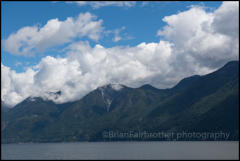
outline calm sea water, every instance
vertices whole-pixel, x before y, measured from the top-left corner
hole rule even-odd
[[[239,159],[238,151],[239,147],[239,142],[78,142],[76,143],[37,143],[15,144],[2,144],[1,154],[2,159],[69,159]]]

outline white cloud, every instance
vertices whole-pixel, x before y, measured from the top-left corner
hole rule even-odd
[[[35,72],[31,69],[30,68],[23,73],[17,73],[9,68],[1,64],[1,100],[5,102],[9,105],[15,105],[15,104],[20,102],[25,98],[33,94],[33,89],[30,88],[34,85],[33,78]]]
[[[238,6],[232,12],[233,7],[228,7],[230,2],[225,2],[214,12],[206,12],[203,8],[193,7],[189,10],[170,16],[166,16],[163,20],[168,24],[161,30],[157,33],[164,37],[165,41],[162,40],[158,42],[148,43],[144,42],[132,47],[124,46],[117,46],[110,48],[106,48],[98,44],[91,48],[88,42],[83,41],[72,43],[65,49],[67,57],[55,57],[48,56],[42,59],[40,63],[33,68],[28,68],[27,72],[17,73],[2,64],[2,88],[2,95],[1,99],[7,104],[14,105],[29,96],[37,96],[48,97],[56,102],[60,103],[79,99],[86,94],[100,86],[111,83],[118,83],[133,87],[137,87],[147,83],[151,84],[159,88],[164,88],[171,87],[183,78],[195,74],[206,74],[225,64],[228,60],[238,59],[238,34],[231,33],[238,33],[239,28],[236,22],[228,19],[235,19],[234,13],[238,13]],[[218,28],[216,25],[220,23],[224,25],[224,20],[232,24],[228,25],[230,32],[226,29]],[[60,90],[62,94],[59,98],[55,98],[48,92],[56,92]],[[25,29],[34,33],[35,29]]]
[[[218,67],[227,61],[235,59],[238,59],[238,52],[239,44],[238,46],[239,25],[238,27],[239,19],[238,20],[239,9],[238,2],[225,2],[214,12],[206,12],[204,8],[195,6],[189,10],[173,15],[164,17],[163,21],[167,23],[167,24],[163,29],[158,31],[156,35],[163,36],[167,40],[173,42],[175,46],[178,56],[182,57],[183,54],[189,57],[193,57],[202,66],[214,67]]]
[[[113,31],[114,35],[113,41],[116,42],[117,42],[123,39],[121,35],[120,37],[120,32],[126,29],[125,28],[124,25],[122,28],[118,29],[116,29]]]
[[[24,65],[21,63],[23,62],[16,62],[15,65],[16,67]]]
[[[86,1],[75,1],[70,3],[75,3],[79,5],[79,6],[83,6],[88,5],[95,9],[97,9],[101,7],[111,6],[124,7],[132,7],[136,5],[136,2],[134,1],[99,1],[101,2],[97,1],[90,1],[92,2]]]
[[[127,40],[134,39],[134,37],[129,35],[125,32],[123,32],[126,28],[125,26],[121,26],[123,27],[112,30],[106,30],[104,33],[106,36],[113,35],[112,41],[115,42],[117,42],[123,40]]]
[[[110,83],[119,83],[137,87],[143,82],[147,83],[153,81],[146,78],[156,75],[160,75],[164,76],[171,68],[167,62],[170,61],[171,53],[171,45],[167,42],[161,41],[158,43],[149,43],[151,44],[142,43],[134,47],[121,47],[105,48],[101,45],[97,45],[93,48],[86,42],[75,43],[69,46],[66,58],[56,58],[49,56],[43,58],[39,64],[32,70],[26,71],[28,72],[18,74],[6,67],[2,65],[3,74],[2,77],[6,78],[2,80],[2,100],[8,104],[13,105],[29,96],[36,96],[49,97],[49,92],[55,92],[60,90],[63,95],[54,101],[59,102],[64,102],[79,99],[92,90],[100,86]],[[10,96],[13,98],[9,101]],[[17,83],[17,90],[15,88]]]
[[[118,84],[110,84],[111,88],[117,91],[119,91],[124,87],[122,85]]]
[[[186,76],[190,73],[197,73],[201,70],[196,71],[198,66],[192,65],[192,70],[185,73],[176,74],[176,69],[174,65],[172,65],[176,59],[170,43],[166,41],[161,41],[158,43],[142,43],[133,47],[119,47],[105,48],[101,45],[97,45],[93,48],[86,42],[80,42],[71,44],[67,49],[67,57],[63,58],[59,57],[55,58],[50,56],[43,58],[40,63],[33,68],[28,70],[27,72],[18,74],[6,67],[2,65],[3,73],[2,77],[4,77],[2,84],[2,100],[7,104],[14,105],[29,96],[40,96],[44,98],[49,98],[58,103],[77,100],[98,87],[111,83],[118,83],[133,87],[137,87],[143,84],[149,83],[160,88],[165,88],[173,85],[184,76]],[[62,95],[56,99],[49,92],[56,92],[61,91]]]
[[[3,40],[3,45],[6,51],[12,54],[19,55],[33,55],[34,53],[43,51],[48,48],[58,45],[61,45],[71,41],[72,39],[77,38],[87,37],[93,40],[97,41],[100,37],[103,30],[102,24],[103,20],[96,20],[96,16],[95,16],[88,12],[79,14],[77,18],[68,17],[65,21],[60,21],[56,18],[57,19],[52,19],[47,22],[47,24],[42,27],[36,26],[30,26],[24,27],[20,29],[15,33],[11,34],[6,40]]]
[[[214,14],[215,14],[213,25],[214,30],[219,33],[234,37],[238,37],[237,36],[239,32],[239,2],[237,1],[233,2],[225,1],[227,2],[223,2],[223,4],[216,10]]]

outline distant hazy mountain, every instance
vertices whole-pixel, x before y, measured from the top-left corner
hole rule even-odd
[[[46,101],[41,98],[28,98],[11,109],[4,113],[4,128],[2,128],[2,142],[47,142],[70,141],[88,141],[109,140],[103,137],[103,132],[112,130],[121,132],[134,131],[140,131],[157,132],[161,131],[168,132],[179,132],[183,131],[192,132],[225,132],[230,133],[229,140],[238,140],[239,126],[239,61],[231,61],[215,72],[202,76],[193,76],[182,80],[174,87],[170,89],[159,89],[155,88],[150,85],[145,85],[139,88],[131,88],[118,84],[111,84],[104,86],[98,88],[79,100],[74,102],[62,104],[56,104],[51,101]],[[165,140],[163,139],[148,139],[151,140]],[[118,138],[114,140],[128,140]],[[182,139],[185,140],[197,140],[195,139]]]

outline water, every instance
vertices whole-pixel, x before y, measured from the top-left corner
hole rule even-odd
[[[49,159],[100,159],[165,159],[239,159],[238,151],[239,147],[239,143],[235,141],[233,142],[228,142],[223,142],[88,142],[66,143],[37,143],[15,144],[1,144],[2,148],[1,152],[2,159]]]

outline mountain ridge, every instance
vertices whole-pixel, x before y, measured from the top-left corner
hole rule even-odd
[[[196,75],[183,79],[171,89],[159,89],[147,84],[137,88],[132,88],[119,84],[110,84],[99,87],[89,93],[81,99],[70,103],[62,104],[57,104],[52,101],[45,101],[42,99],[35,99],[40,102],[36,102],[30,100],[35,98],[28,98],[6,113],[6,125],[2,133],[2,139],[4,143],[17,142],[47,142],[76,141],[96,141],[107,140],[100,135],[106,130],[121,131],[131,130],[135,131],[139,130],[173,132],[177,132],[182,130],[203,132],[205,130],[212,132],[217,132],[220,130],[231,133],[230,140],[238,140],[239,128],[238,130],[239,110],[239,102],[238,98],[239,94],[238,88],[239,78],[239,61],[231,61],[219,69],[206,75],[200,76]],[[223,118],[224,122],[220,123],[216,122],[217,119]],[[124,140],[121,137],[114,140]],[[24,130],[19,129],[23,126]],[[160,141],[165,139],[156,139]]]

